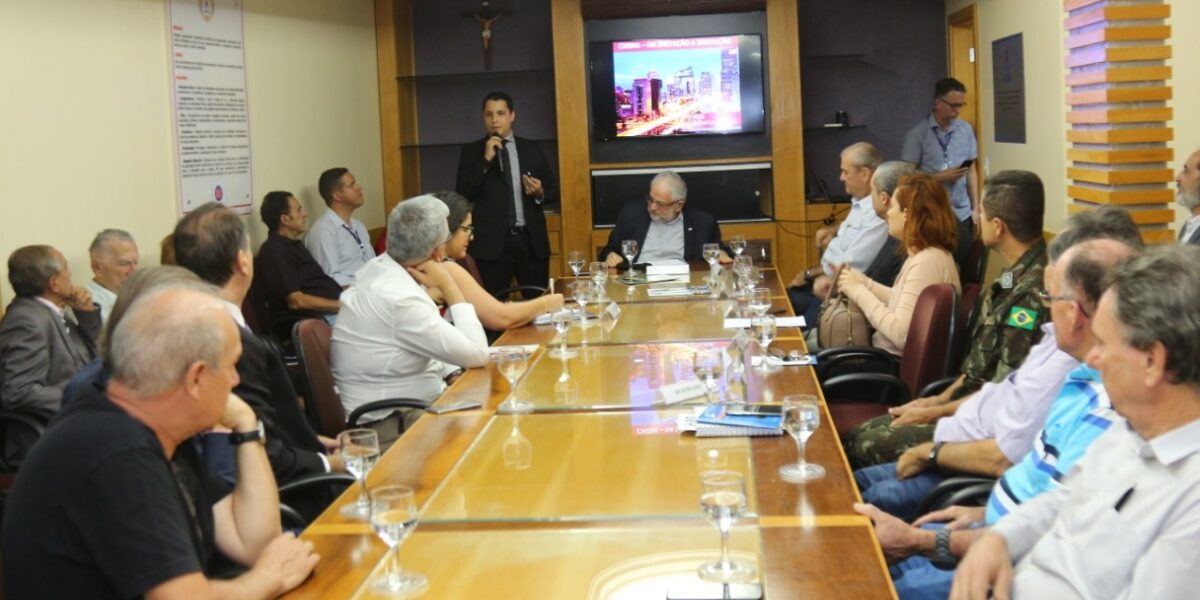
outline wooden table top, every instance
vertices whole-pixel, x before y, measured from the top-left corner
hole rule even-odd
[[[718,296],[723,291],[727,297],[732,293],[731,271],[727,268],[722,269],[716,286],[711,285],[707,265],[700,267],[693,265],[688,275],[652,277],[644,283],[629,284],[625,282],[623,273],[611,272],[604,289],[607,299],[623,304],[630,303],[665,302],[710,297],[698,291],[692,296],[679,296],[651,297],[651,290],[709,287],[709,295],[715,290]],[[785,285],[775,273],[774,268],[762,268],[763,278],[759,286],[770,288],[772,297],[786,297]],[[562,293],[569,298],[573,297],[568,285],[576,279],[568,276],[555,281],[555,291]]]
[[[702,438],[675,432],[675,417],[690,406],[659,406],[658,386],[691,379],[690,352],[698,347],[729,348],[732,331],[721,327],[724,314],[711,299],[665,299],[624,303],[615,327],[583,346],[569,334],[571,358],[554,358],[545,345],[556,337],[552,328],[527,326],[504,334],[499,344],[542,343],[515,392],[535,405],[531,415],[502,415],[494,409],[512,390],[493,365],[467,371],[438,402],[478,399],[481,409],[422,417],[380,460],[367,479],[368,487],[397,483],[413,486],[422,509],[419,529],[400,546],[399,564],[430,578],[422,598],[663,598],[671,583],[696,580],[697,565],[717,558],[720,536],[699,511],[699,472],[712,469],[734,470],[746,475],[748,514],[735,525],[730,546],[736,557],[757,564],[765,598],[829,597],[895,598],[870,522],[850,508],[859,498],[842,450],[823,408],[824,423],[808,442],[806,458],[827,468],[827,477],[801,486],[780,481],[778,467],[797,460],[798,449],[790,437]],[[323,556],[313,576],[288,598],[373,598],[365,582],[385,566],[385,547],[365,522],[344,519],[337,510],[358,496],[352,487],[303,533]],[[821,394],[810,367],[785,367],[765,376],[752,370],[747,357],[743,384],[722,379],[720,392],[727,397],[777,403],[788,393]],[[782,330],[773,348],[805,350],[797,331]],[[767,280],[780,284],[774,271],[767,271]]]

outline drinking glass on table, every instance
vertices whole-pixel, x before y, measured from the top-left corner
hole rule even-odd
[[[634,259],[638,253],[638,242],[635,240],[624,240],[621,242],[622,254],[628,262],[629,268],[626,276],[627,280],[632,280],[636,272],[634,268]]]
[[[590,272],[591,280],[596,284],[597,296],[600,301],[606,299],[606,285],[608,281],[608,267],[606,263],[599,261],[590,263]]]
[[[366,520],[370,515],[370,507],[366,485],[367,476],[377,461],[381,451],[376,430],[365,428],[356,428],[342,431],[337,438],[340,455],[347,471],[359,482],[361,489],[360,496],[355,502],[342,507],[339,513],[348,518]]]
[[[703,564],[699,569],[699,577],[705,581],[726,582],[738,582],[752,580],[756,574],[756,567],[751,564],[732,560],[729,555],[729,532],[735,522],[744,516],[747,506],[744,478],[742,474],[734,471],[705,471],[700,474],[701,482],[701,507],[708,521],[716,526],[721,534],[721,559],[715,562]]]
[[[582,268],[586,261],[585,254],[581,251],[571,251],[568,253],[567,260],[568,264],[572,271],[575,278],[579,277]]]
[[[776,319],[770,315],[754,316],[751,322],[752,331],[762,350],[762,355],[760,363],[755,367],[755,371],[761,374],[771,373],[778,370],[769,363],[770,354],[768,350],[771,342],[775,339],[777,330]]]
[[[701,379],[705,385],[706,395],[709,403],[719,402],[720,398],[717,394],[717,384],[716,379],[720,377],[723,371],[724,363],[723,351],[709,348],[698,350],[693,353],[693,370],[697,378]]]
[[[551,314],[550,320],[560,339],[559,347],[550,352],[551,357],[560,359],[569,358],[576,356],[575,352],[568,349],[567,344],[567,332],[571,323],[575,318],[569,309],[563,309]]]
[[[793,395],[784,397],[783,408],[783,429],[796,440],[799,453],[799,463],[784,465],[778,471],[784,481],[796,483],[825,477],[825,469],[819,465],[808,463],[805,459],[806,442],[818,428],[820,423],[820,408],[816,396],[808,395]]]
[[[573,299],[577,302],[580,308],[580,313],[581,327],[588,327],[588,318],[587,305],[592,299],[594,295],[595,283],[589,279],[583,279],[571,283],[570,287],[573,295]]]
[[[741,257],[747,246],[747,241],[744,235],[740,234],[731,236],[729,244],[735,255]]]
[[[702,255],[704,259],[710,266],[710,274],[715,274],[719,268],[719,256],[721,251],[719,244],[713,243],[704,244],[702,248]]]
[[[769,289],[762,287],[753,287],[750,292],[748,306],[754,316],[764,316],[771,307],[772,303]]]
[[[527,370],[527,359],[524,349],[520,347],[504,348],[499,351],[497,362],[497,367],[500,373],[508,380],[510,387],[509,396],[497,408],[498,412],[505,413],[519,413],[532,411],[533,406],[531,402],[518,399],[516,393],[518,381]]]
[[[413,488],[401,485],[385,485],[377,488],[370,493],[370,521],[375,532],[388,547],[389,551],[384,559],[385,563],[384,572],[370,582],[371,590],[377,593],[390,596],[407,596],[424,589],[428,583],[427,578],[421,574],[403,571],[398,564],[398,547],[416,527],[418,518],[418,511],[415,501]]]

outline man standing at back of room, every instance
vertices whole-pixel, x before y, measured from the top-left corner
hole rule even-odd
[[[363,223],[352,217],[353,212],[364,204],[363,190],[349,169],[338,167],[324,171],[319,178],[318,189],[329,210],[313,223],[305,239],[305,244],[311,254],[329,276],[335,280],[343,289],[353,284],[355,272],[374,256],[370,241],[369,233]]]
[[[921,171],[931,174],[934,179],[942,183],[950,196],[952,208],[959,223],[958,247],[954,253],[957,264],[963,265],[974,238],[974,229],[979,217],[978,189],[979,183],[977,166],[973,163],[964,167],[965,161],[974,161],[978,155],[978,146],[973,128],[958,117],[965,104],[966,87],[955,79],[946,77],[935,84],[934,105],[930,115],[919,122],[905,135],[901,158],[914,164]]]
[[[550,248],[542,206],[558,202],[558,187],[556,177],[545,155],[535,141],[514,136],[513,125],[517,115],[512,98],[504,92],[491,92],[483,100],[483,118],[486,134],[483,138],[467,144],[462,148],[458,169],[456,191],[474,202],[474,239],[469,250],[476,263],[486,289],[492,293],[510,286],[514,276],[520,285],[546,286],[548,280]]]

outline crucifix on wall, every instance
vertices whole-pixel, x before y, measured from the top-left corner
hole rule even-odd
[[[495,21],[502,16],[511,14],[512,11],[508,10],[492,8],[490,0],[482,0],[479,10],[464,12],[463,15],[466,18],[473,18],[481,24],[481,39],[485,69],[491,69],[491,53],[492,27]]]

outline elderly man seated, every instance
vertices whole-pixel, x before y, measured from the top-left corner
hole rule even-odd
[[[720,243],[720,229],[714,217],[704,211],[686,208],[687,185],[679,175],[671,171],[662,171],[652,179],[646,200],[626,203],[619,214],[616,225],[610,233],[607,245],[600,251],[599,258],[607,263],[609,267],[619,267],[628,261],[622,256],[622,242],[626,240],[638,241],[638,252],[634,259],[635,263],[694,262],[703,261],[703,245],[711,243]],[[722,248],[719,259],[723,263],[734,262]]]
[[[89,248],[90,264],[95,277],[84,285],[90,291],[93,300],[100,308],[102,320],[107,321],[118,293],[126,278],[139,266],[139,251],[135,241],[127,231],[112,228],[102,230],[97,234]]]
[[[346,412],[372,401],[401,397],[432,401],[446,388],[446,380],[463,368],[484,366],[488,362],[487,338],[473,305],[469,303],[445,266],[442,246],[449,238],[447,206],[434,196],[422,195],[399,203],[388,217],[388,252],[367,262],[357,273],[355,285],[344,292],[332,338],[331,356],[334,375]],[[365,415],[369,426],[380,432],[382,441],[399,436],[399,418],[376,412]],[[444,319],[429,294],[439,294],[449,308]],[[420,413],[410,408],[402,417],[413,422]]]

